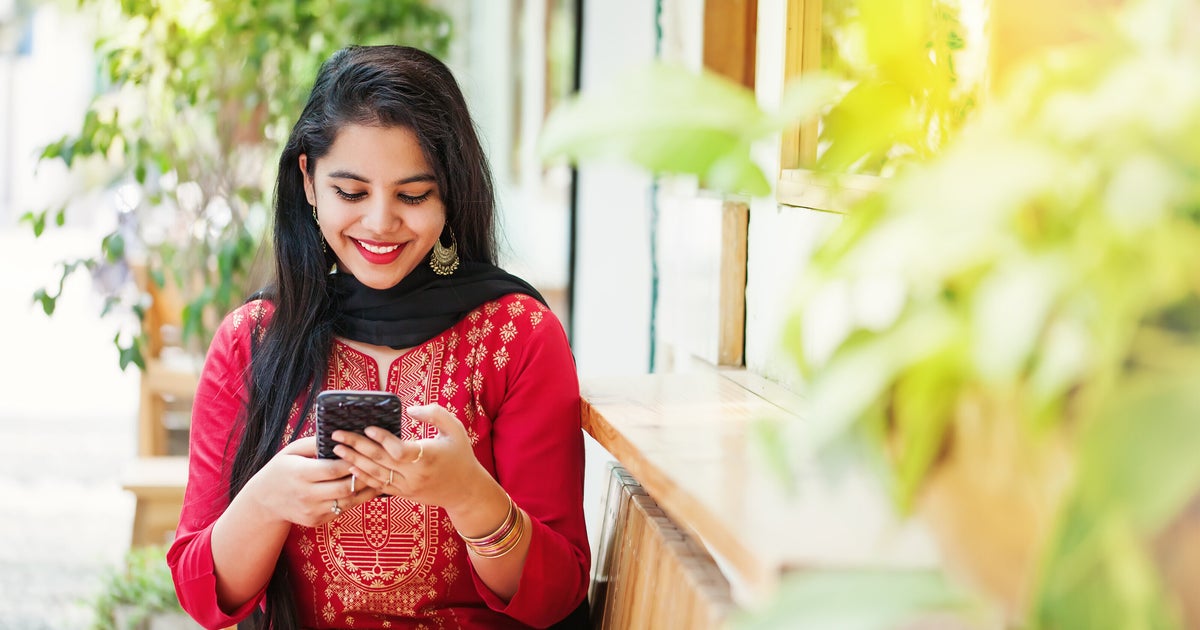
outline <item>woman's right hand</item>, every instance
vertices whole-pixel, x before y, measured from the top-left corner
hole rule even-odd
[[[340,459],[318,459],[317,454],[316,438],[312,436],[298,439],[284,447],[251,479],[244,491],[249,489],[258,506],[277,519],[308,527],[315,527],[337,519],[339,514],[379,496],[380,492],[371,488],[360,480],[355,483],[349,471],[350,464]]]

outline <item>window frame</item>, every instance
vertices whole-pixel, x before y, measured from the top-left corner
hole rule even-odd
[[[781,205],[842,214],[847,214],[854,202],[880,189],[885,181],[884,176],[846,173],[835,175],[819,174],[804,165],[814,163],[816,159],[819,121],[815,119],[785,130],[782,135],[779,157],[780,170],[776,182],[776,202]],[[819,70],[821,66],[821,21],[823,5],[822,0],[787,0],[784,63],[784,83],[806,73]]]

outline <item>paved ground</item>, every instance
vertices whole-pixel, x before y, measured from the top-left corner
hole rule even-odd
[[[29,304],[32,291],[49,279],[53,261],[96,247],[98,241],[86,234],[59,233],[52,239],[34,240],[27,230],[0,225],[0,319],[6,332],[0,364],[0,630],[87,629],[93,617],[86,601],[95,594],[102,570],[119,562],[128,547],[133,508],[132,497],[120,489],[118,478],[122,464],[135,453],[136,372],[120,373],[112,344],[115,322],[99,319],[99,303],[85,277],[71,282],[54,318],[47,318]]]

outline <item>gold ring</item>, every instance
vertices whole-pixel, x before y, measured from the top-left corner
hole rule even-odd
[[[352,478],[350,486],[350,492],[352,495],[355,493],[356,481],[356,475],[352,475]]]
[[[338,500],[334,498],[331,512],[335,515],[341,516],[342,510],[338,504]]]
[[[418,440],[416,442],[418,446],[419,450],[417,457],[410,463],[414,464],[418,463],[423,455],[423,446],[422,442]]]
[[[386,485],[392,485],[394,475],[394,471],[393,469],[389,469],[389,477]]]

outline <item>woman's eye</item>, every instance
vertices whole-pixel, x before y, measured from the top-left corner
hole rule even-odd
[[[412,205],[417,205],[425,201],[429,196],[431,191],[428,191],[418,196],[407,195],[402,193],[397,196],[404,203]]]
[[[366,196],[366,192],[352,193],[348,193],[339,188],[335,187],[335,194],[339,197],[343,199],[351,201],[355,201],[360,199]]]

